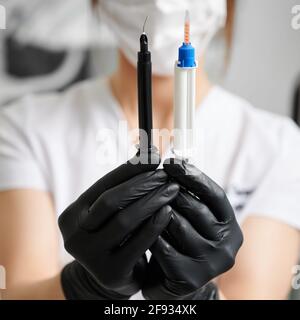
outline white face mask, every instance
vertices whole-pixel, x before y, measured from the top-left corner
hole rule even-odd
[[[185,11],[189,10],[191,18],[191,37],[192,45],[196,48],[198,56],[202,54],[210,41],[218,30],[225,25],[226,17],[226,0],[100,0],[100,7],[99,5],[100,16],[114,33],[118,41],[119,48],[121,49],[131,63],[135,66],[137,59],[137,53],[139,50],[139,40],[146,17],[149,16],[146,27],[146,32],[149,39],[149,47],[152,54],[153,70],[153,74],[165,76],[173,74],[174,64],[178,57],[178,49],[181,45],[183,41],[183,34]]]

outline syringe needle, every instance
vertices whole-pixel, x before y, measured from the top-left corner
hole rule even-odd
[[[190,42],[190,15],[188,10],[186,10],[185,19],[184,36],[184,42],[185,44],[189,44]]]
[[[143,25],[143,29],[142,33],[145,34],[145,27],[148,19],[148,15],[145,20]]]

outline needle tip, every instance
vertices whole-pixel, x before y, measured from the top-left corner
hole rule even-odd
[[[148,16],[147,16],[144,22],[143,27],[143,31],[142,29],[144,35],[145,33],[145,29],[148,18]]]
[[[188,23],[190,22],[190,15],[189,10],[186,10],[185,13],[185,22]]]

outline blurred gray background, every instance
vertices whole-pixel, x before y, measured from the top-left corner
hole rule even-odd
[[[297,31],[292,29],[291,24],[292,15],[291,10],[294,5],[300,4],[300,0],[237,0],[237,10],[235,28],[234,44],[232,52],[231,61],[226,77],[221,82],[227,89],[247,99],[257,107],[269,110],[284,115],[291,115],[291,110],[292,98],[296,81],[300,76],[300,30]]]

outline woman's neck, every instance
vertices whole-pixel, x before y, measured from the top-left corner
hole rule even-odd
[[[124,55],[120,51],[118,68],[110,79],[110,85],[113,94],[119,103],[127,120],[130,129],[134,129],[138,128],[137,99],[137,81],[136,68],[131,64],[129,62]],[[160,77],[154,75],[152,80],[153,102],[153,126],[157,129],[164,129],[173,130],[173,86],[174,77]],[[199,106],[210,90],[211,86],[204,71],[203,64],[203,59],[201,59],[197,73],[197,86],[196,105]]]

